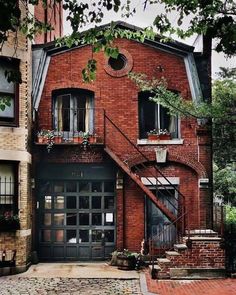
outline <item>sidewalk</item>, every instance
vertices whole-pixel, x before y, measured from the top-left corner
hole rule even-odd
[[[40,263],[36,265],[33,265],[24,273],[16,275],[17,277],[40,278],[58,278],[56,277],[65,278],[98,278],[105,279],[103,278],[112,279],[139,279],[139,275],[137,271],[124,271],[117,269],[117,267],[110,266],[108,263],[102,262],[91,263],[87,262],[79,262],[75,263]]]
[[[146,272],[146,279],[148,291],[160,295],[232,295],[236,294],[236,279],[226,279],[204,280],[152,280]]]

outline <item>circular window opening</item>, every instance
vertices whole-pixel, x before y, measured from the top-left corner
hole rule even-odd
[[[123,54],[119,54],[117,58],[114,58],[110,57],[108,61],[108,63],[113,70],[117,71],[121,70],[125,67],[127,63],[127,59]]]

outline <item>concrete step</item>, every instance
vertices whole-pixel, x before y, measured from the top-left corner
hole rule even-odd
[[[187,231],[186,232],[187,237],[188,235],[193,236],[203,236],[218,237],[218,233],[210,229],[197,229],[193,230]]]
[[[157,258],[157,261],[159,265],[162,264],[167,264],[172,262],[168,259],[166,258],[165,258]]]
[[[151,276],[152,279],[157,279],[158,277],[158,272],[162,270],[161,269],[159,265],[149,265],[149,272]]]
[[[165,252],[166,254],[167,259],[169,256],[180,256],[181,254],[176,251],[167,251]]]
[[[174,246],[174,250],[178,252],[181,252],[187,250],[188,248],[186,244],[175,244]]]
[[[224,269],[210,268],[170,268],[169,272],[170,274],[170,278],[173,279],[212,279],[225,278],[226,276],[225,270]]]

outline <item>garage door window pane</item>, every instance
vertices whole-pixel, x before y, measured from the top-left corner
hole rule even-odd
[[[55,230],[55,242],[63,242],[64,240],[64,231],[62,230]]]
[[[58,182],[54,184],[54,192],[58,193],[59,192],[63,192],[64,190],[64,186],[63,182]]]
[[[92,192],[101,192],[102,190],[102,182],[93,182],[92,185]]]
[[[79,241],[80,243],[89,242],[89,230],[80,230],[79,233]]]
[[[45,196],[44,207],[46,209],[51,209],[52,199],[52,197],[50,196]]]
[[[41,234],[41,238],[42,242],[50,242],[51,240],[51,230],[42,230]]]
[[[67,201],[66,208],[69,209],[76,209],[76,196],[67,196]]]
[[[105,242],[114,242],[114,230],[105,230]]]
[[[79,208],[82,209],[89,209],[89,197],[87,196],[80,196],[79,199]]]
[[[61,226],[59,225],[64,225],[64,214],[62,213],[56,213],[58,214],[54,214],[54,225]]]
[[[102,231],[100,230],[92,230],[92,242],[101,242],[102,238]]]
[[[76,213],[67,213],[66,219],[67,221],[67,225],[76,225],[77,223],[77,218]]]
[[[50,213],[46,213],[45,215],[44,213],[44,225],[46,226],[50,226],[51,224],[51,214]]]
[[[92,225],[102,225],[102,214],[100,213],[92,213]]]
[[[101,209],[101,196],[93,196],[92,199],[92,209]]]
[[[89,225],[89,213],[80,213],[79,216],[79,224],[82,225]]]
[[[66,185],[66,192],[76,192],[77,191],[77,187],[76,182],[72,181],[74,182],[67,182]]]
[[[76,230],[67,230],[66,233],[66,237],[67,243],[74,243],[78,242],[76,240]]]
[[[89,188],[89,182],[81,182],[79,185],[79,192],[89,192],[90,191]]]
[[[104,208],[107,209],[114,209],[114,196],[105,196],[104,199]]]
[[[54,200],[54,208],[57,209],[64,209],[64,196],[56,196]]]
[[[108,181],[110,182],[104,182],[104,192],[114,192],[114,182]]]

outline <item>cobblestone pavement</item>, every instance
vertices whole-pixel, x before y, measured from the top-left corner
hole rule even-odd
[[[33,295],[37,294],[44,295],[53,295],[57,294],[64,295],[73,295],[77,294],[86,295],[130,295],[142,295],[140,288],[140,284],[138,279],[81,279],[59,278],[52,278],[48,279],[44,278],[35,278],[13,277],[0,277],[0,295]]]

